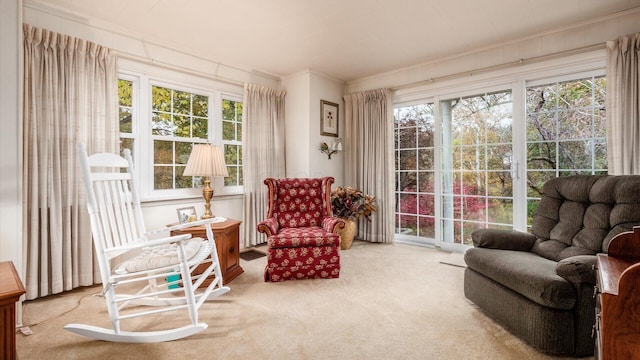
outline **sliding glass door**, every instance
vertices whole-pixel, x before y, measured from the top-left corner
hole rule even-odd
[[[590,73],[531,81],[519,81],[484,92],[472,91],[460,92],[461,96],[436,94],[426,100],[395,106],[396,220],[396,241],[439,246],[451,250],[462,250],[472,244],[471,233],[478,228],[512,229],[526,231],[536,210],[544,182],[554,177],[576,174],[607,174],[604,102],[606,83],[600,71]]]
[[[473,230],[486,227],[511,229],[513,220],[512,141],[512,107],[511,90],[438,101],[438,115],[434,103],[427,103],[395,107],[396,217],[396,238],[406,242],[437,245],[452,244],[471,245],[470,235]],[[437,133],[440,141],[436,144]]]

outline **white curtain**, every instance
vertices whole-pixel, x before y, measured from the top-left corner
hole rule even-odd
[[[607,41],[607,78],[606,101],[607,129],[607,152],[609,173],[619,175],[640,174],[640,40],[640,32],[632,35],[623,36],[614,41]]]
[[[23,173],[24,179],[23,198],[25,202],[23,220],[25,237],[23,243],[24,252],[26,298],[31,299],[70,290],[76,287],[90,285],[100,281],[99,271],[94,264],[93,246],[82,181],[79,173],[76,154],[76,143],[86,143],[90,153],[101,151],[118,152],[118,137],[117,76],[116,61],[107,48],[82,40],[26,25],[22,27],[24,33],[23,160]]]
[[[251,84],[245,84],[243,106],[243,127],[242,132],[243,144],[243,156],[244,210],[243,218],[244,238],[244,246],[249,247],[266,241],[262,234],[258,233],[256,229],[259,222],[265,219],[267,210],[266,186],[263,182],[266,177],[281,178],[285,177],[285,91],[267,88],[262,86]]]
[[[363,219],[358,221],[358,238],[373,242],[392,243],[394,236],[394,222],[395,206],[394,199],[393,124],[393,116],[392,99],[390,91],[386,89],[380,89],[360,93],[345,95],[345,136],[344,140],[345,148],[345,185],[354,187],[376,197],[376,203],[379,209],[371,218],[371,223]]]

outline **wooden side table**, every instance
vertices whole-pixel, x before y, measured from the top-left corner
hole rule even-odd
[[[26,292],[12,262],[0,262],[0,359],[17,359],[15,333],[16,335],[16,319],[15,314],[16,312],[15,303],[19,300],[20,296]]]
[[[636,358],[640,352],[640,293],[640,226],[634,228],[634,232],[621,233],[611,240],[608,250],[608,254],[597,254],[596,320],[594,329],[596,341],[595,358],[599,360]]]
[[[240,265],[239,250],[239,238],[241,221],[228,218],[225,222],[211,223],[212,231],[213,231],[223,279],[223,284],[227,284],[244,272]],[[194,237],[201,237],[206,239],[206,231],[204,226],[196,226],[194,227],[171,231],[171,235],[191,234]],[[203,263],[197,267],[194,273],[198,274],[205,270],[209,263]],[[208,285],[212,280],[206,279],[202,286]]]

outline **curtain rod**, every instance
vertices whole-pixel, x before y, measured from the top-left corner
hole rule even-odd
[[[243,87],[245,83],[240,81],[229,79],[215,75],[208,74],[194,70],[181,66],[175,65],[160,61],[140,56],[122,52],[112,49],[111,52],[118,57],[121,58],[154,65],[170,70],[178,71],[187,74],[205,78],[226,83]],[[218,68],[220,65],[219,63],[215,63]]]
[[[396,91],[434,83],[434,82],[439,81],[448,80],[472,76],[477,74],[509,68],[553,59],[561,57],[579,54],[606,48],[606,42],[573,49],[524,59],[521,59],[501,64],[489,66],[472,70],[459,72],[457,73],[431,78],[390,88],[391,91]]]

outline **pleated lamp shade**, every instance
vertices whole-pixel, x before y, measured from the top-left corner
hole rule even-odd
[[[188,176],[221,176],[225,177],[229,176],[227,170],[222,149],[221,147],[209,144],[195,144],[190,155],[185,169],[183,175]]]

